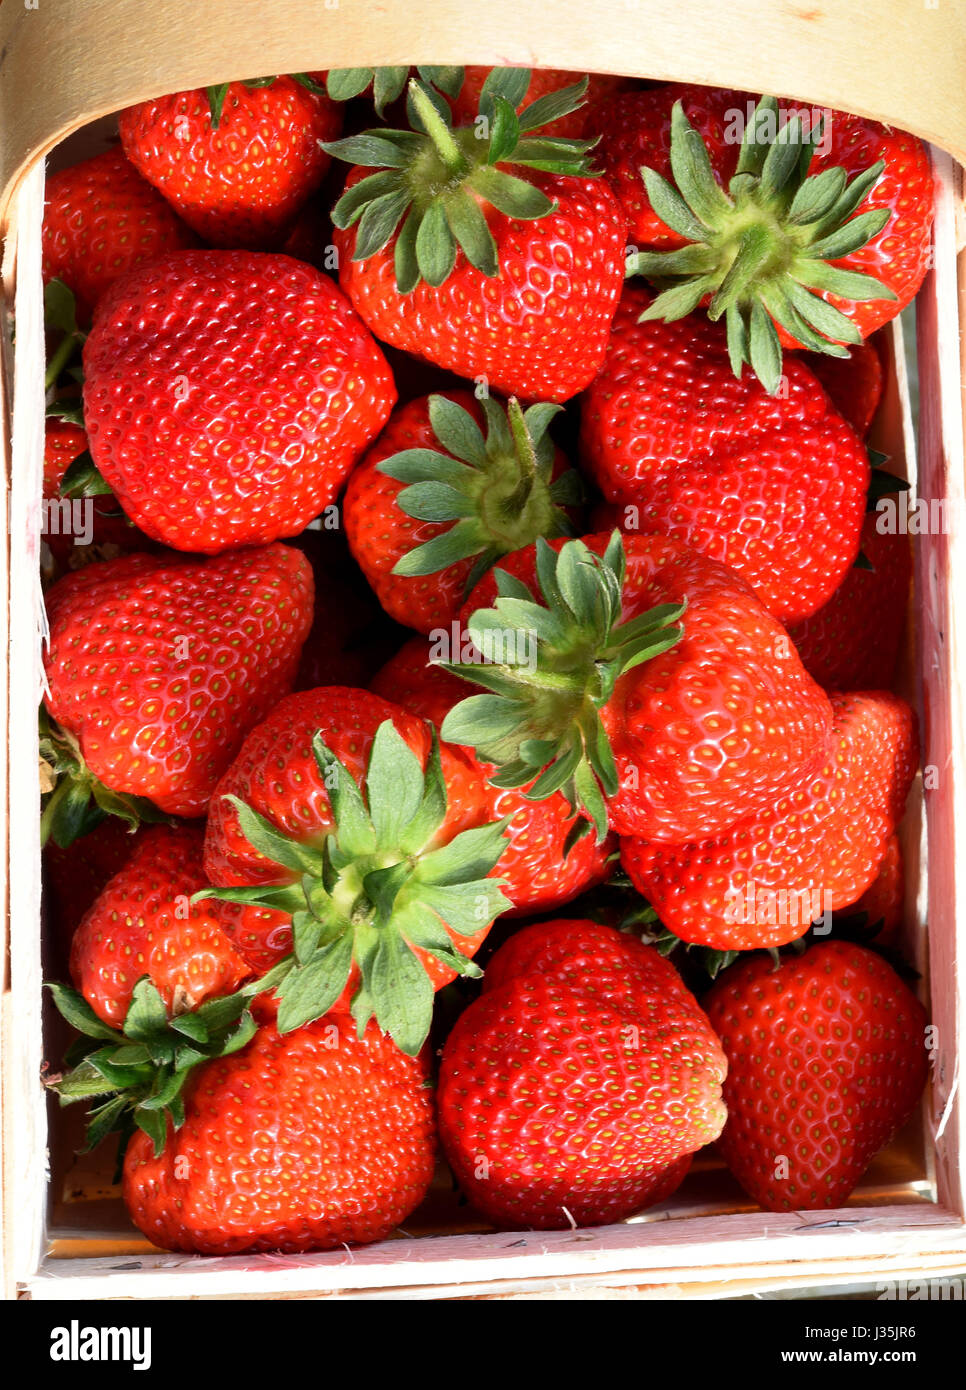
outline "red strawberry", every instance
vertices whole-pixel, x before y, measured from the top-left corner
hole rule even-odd
[[[861,554],[869,568],[854,564],[830,599],[812,616],[789,627],[789,633],[807,670],[820,685],[829,690],[884,689],[892,686],[903,641],[912,572],[912,555],[907,535],[879,531],[880,516],[873,512],[866,515],[860,538]]]
[[[152,542],[127,520],[114,496],[61,496],[61,487],[68,469],[87,451],[87,437],[83,429],[69,421],[52,417],[45,423],[43,498],[49,505],[44,508],[43,537],[60,571],[77,568],[93,559],[112,559],[121,553],[152,547]]]
[[[839,356],[894,317],[915,296],[927,270],[933,211],[932,173],[925,145],[910,134],[844,112],[803,110],[766,96],[757,106],[735,93],[671,86],[616,97],[603,123],[602,162],[616,172],[615,188],[633,186],[633,169],[643,169],[644,197],[636,189],[622,200],[642,243],[653,246],[629,258],[628,267],[662,283],[662,292],[646,312],[652,318],[677,319],[704,302],[712,319],[725,318],[735,373],[748,362],[772,394],[780,387],[782,346],[807,348]],[[675,238],[648,227],[647,208]]]
[[[705,1008],[728,1056],[728,1075],[723,1092],[729,1118],[718,1144],[726,1163],[750,1196],[769,1211],[814,1210],[842,1205],[876,1154],[912,1112],[926,1081],[925,1011],[901,979],[881,958],[861,946],[833,940],[812,945],[803,955],[790,955],[776,970],[767,956],[753,955],[725,971],[704,1000]]]
[[[586,104],[571,112],[542,126],[541,131],[545,137],[560,139],[592,138],[599,134],[599,111],[602,102],[631,85],[630,79],[609,74],[594,73],[588,74],[551,68],[536,68],[531,70],[515,70],[520,73],[528,71],[529,80],[516,107],[518,115],[529,105],[586,79]],[[483,66],[466,66],[458,97],[451,103],[454,125],[471,124],[477,115],[484,86],[493,69]]]
[[[108,816],[63,849],[51,837],[44,846],[42,859],[44,920],[48,925],[46,939],[54,948],[57,964],[51,974],[62,974],[65,970],[73,935],[81,920],[113,876],[123,867],[137,846],[139,833],[117,817]]]
[[[584,836],[572,845],[576,817],[561,792],[537,801],[528,800],[525,789],[493,787],[487,780],[493,766],[479,763],[470,748],[460,749],[482,784],[489,820],[506,822],[507,843],[499,861],[498,871],[514,914],[552,910],[572,900],[606,878],[615,850],[614,838],[608,836],[599,845],[592,836]],[[372,690],[440,727],[448,712],[467,695],[467,685],[429,660],[429,649],[423,639],[413,638],[381,670],[370,685]]]
[[[471,698],[453,710],[442,725],[443,738],[474,747],[479,758],[499,765],[498,785],[525,786],[542,772],[530,794],[546,796],[559,789],[578,803],[602,836],[606,824],[622,835],[635,834],[674,844],[718,834],[793,791],[825,760],[831,728],[829,701],[805,673],[784,631],[736,574],[670,538],[614,535],[592,535],[583,542],[540,542],[507,558],[471,593],[462,618],[489,664],[463,663],[457,673],[495,693]],[[538,593],[538,578],[545,608],[526,596]]]
[[[233,759],[245,735],[291,687],[313,610],[311,569],[299,552],[276,545],[199,561],[135,555],[91,565],[60,580],[46,595],[50,629],[45,706],[63,733],[61,753],[82,785],[74,788],[66,777],[54,793],[60,810],[78,815],[92,792],[99,806],[114,810],[106,791],[149,799],[164,812],[185,816],[202,816],[216,782]],[[55,821],[54,808],[47,807],[44,818]]]
[[[462,1013],[445,1045],[439,1079],[440,1138],[454,1172],[470,1201],[497,1224],[546,1228],[609,1223],[666,1197],[683,1178],[692,1152],[716,1137],[726,1117],[719,1095],[725,1072],[724,1057],[704,1015],[676,978],[675,969],[648,947],[624,954],[618,932],[609,932],[613,940],[598,974],[599,948],[591,975],[582,975],[579,956],[515,960],[520,972],[512,973]],[[545,924],[530,933],[565,930],[579,937],[589,926],[595,935],[608,930],[576,922]]]
[[[77,928],[71,949],[71,974],[76,986],[101,1020],[118,1027],[125,1021],[136,981],[148,974],[172,1017],[193,1010],[207,998],[231,993],[250,973],[219,925],[216,904],[190,905],[190,897],[207,885],[203,867],[204,832],[199,826],[154,826],[144,830],[123,868],[110,879]]]
[[[330,1010],[352,1008],[361,1028],[373,1014],[404,1050],[415,1055],[425,1040],[431,1020],[433,992],[460,974],[479,974],[471,960],[496,916],[509,905],[492,873],[504,847],[503,825],[486,823],[487,801],[481,776],[456,750],[435,747],[428,724],[400,707],[362,690],[333,687],[291,695],[251,734],[212,797],[205,857],[207,874],[223,900],[240,905],[221,918],[240,955],[259,971],[275,963],[294,945],[297,958],[280,985],[279,1025],[287,1031]]]
[[[356,458],[385,422],[396,396],[383,356],[332,281],[312,268],[287,257],[232,251],[201,251],[163,258],[120,279],[101,303],[84,351],[84,411],[94,461],[127,513],[148,535],[178,549],[212,553],[296,534],[335,499]]]
[[[794,358],[785,362],[785,390],[773,398],[749,373],[736,380],[730,366],[724,329],[698,314],[670,324],[638,320],[651,300],[643,290],[627,289],[617,313],[606,363],[582,400],[581,450],[584,463],[608,500],[620,505],[622,528],[672,536],[736,570],[756,591],[767,610],[784,622],[796,622],[821,608],[845,577],[857,554],[869,480],[869,460],[860,439],[831,406],[814,376]]]
[[[871,342],[852,345],[847,358],[830,357],[816,352],[806,354],[803,359],[822,385],[837,410],[863,439],[867,436],[881,399],[884,382],[884,372],[880,353]]]
[[[585,387],[601,364],[624,272],[625,220],[609,187],[586,176],[585,145],[526,137],[506,95],[520,70],[499,71],[482,109],[489,122],[489,138],[479,138],[475,124],[450,129],[446,102],[415,82],[409,84],[416,115],[429,134],[380,131],[328,145],[330,152],[355,164],[333,215],[342,286],[371,330],[383,340],[467,378],[484,378],[492,390],[533,400],[564,401]]]
[[[199,1069],[187,1100],[185,1121],[157,1157],[146,1134],[134,1135],[124,1165],[124,1199],[134,1223],[160,1248],[214,1254],[266,1251],[303,1252],[383,1239],[420,1203],[431,1181],[434,1163],[433,1101],[423,1061],[407,1057],[372,1025],[361,1041],[350,1018],[334,1015],[282,1036],[273,1025],[263,1025],[245,1050]]]
[[[144,180],[119,148],[113,148],[53,175],[47,179],[42,240],[44,284],[56,277],[68,285],[75,295],[79,320],[88,322],[99,299],[116,278],[136,265],[163,254],[196,246],[197,237],[178,217],[162,196]]]
[[[308,89],[300,77],[279,76],[264,83],[233,82],[219,87],[169,94],[126,109],[119,116],[120,135],[126,156],[206,241],[216,246],[271,249],[278,245],[309,195],[319,185],[330,161],[321,144],[335,138],[341,129],[342,109],[321,92]]]
[[[828,761],[818,773],[803,777],[770,808],[742,820],[725,835],[677,847],[628,838],[621,842],[622,861],[634,884],[655,909],[663,925],[681,939],[723,951],[779,946],[803,935],[813,920],[852,903],[871,885],[901,816],[918,760],[914,714],[898,696],[877,692],[832,696],[836,719],[835,738]]]
[[[416,399],[394,412],[382,434],[350,477],[344,501],[345,530],[354,556],[388,613],[398,621],[427,634],[456,620],[466,592],[483,571],[504,555],[542,536],[566,535],[571,530],[564,506],[579,498],[579,481],[545,430],[559,407],[537,405],[524,412],[514,398],[507,410],[488,397],[479,403],[470,392],[456,391]]]
[[[903,856],[898,835],[892,835],[889,839],[875,879],[853,906],[849,912],[866,913],[868,925],[882,924],[875,937],[875,945],[880,946],[892,945],[895,941],[903,920],[905,892],[905,877]]]

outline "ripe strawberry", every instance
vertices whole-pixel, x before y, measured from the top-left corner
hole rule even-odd
[[[728,1056],[728,1076],[723,1090],[729,1118],[718,1144],[727,1165],[751,1197],[769,1211],[814,1210],[842,1205],[874,1157],[913,1110],[927,1078],[926,1011],[894,971],[878,956],[861,946],[832,940],[813,945],[802,955],[788,956],[776,970],[767,956],[754,955],[727,969],[704,999],[705,1008]]]
[[[477,586],[464,609],[463,622],[488,664],[458,663],[449,669],[494,693],[470,698],[454,709],[441,726],[444,739],[472,746],[480,759],[497,764],[496,786],[531,786],[535,799],[562,790],[593,823],[601,839],[606,828],[673,844],[717,835],[794,790],[823,763],[832,727],[829,701],[805,672],[785,633],[736,574],[672,539],[613,533],[575,542],[541,542],[509,557]],[[532,601],[538,581],[544,607]]]
[[[128,1148],[124,1169],[124,1198],[133,1221],[157,1247],[214,1255],[259,1251],[299,1252],[378,1240],[388,1235],[423,1200],[434,1167],[433,1101],[423,1061],[406,1056],[373,1025],[360,1041],[350,1018],[334,1015],[284,1035],[266,1023],[244,1050],[200,1069],[187,1099],[185,1121],[157,1156],[147,1135],[137,1133]]]
[[[333,283],[315,269],[286,257],[235,251],[200,251],[162,258],[121,278],[102,301],[84,349],[84,408],[92,458],[131,519],[153,538],[179,549],[211,554],[298,533],[335,498],[358,455],[383,425],[395,400],[393,382],[383,355]]]
[[[68,470],[87,453],[87,436],[82,428],[68,420],[51,417],[45,423],[43,497],[50,505],[44,511],[43,537],[60,572],[79,567],[93,559],[109,559],[123,553],[152,547],[152,542],[131,524],[112,495],[90,496],[77,495],[70,488],[62,495]]]
[[[147,974],[160,994],[168,1014],[174,1017],[196,1008],[207,998],[231,993],[250,973],[219,925],[217,905],[190,905],[189,898],[207,885],[203,867],[204,831],[196,826],[155,826],[144,829],[124,867],[110,879],[82,920],[73,938],[70,972],[76,986],[98,1016],[107,1023],[120,1027],[128,1013],[134,985]]]
[[[46,665],[48,713],[61,726],[48,761],[65,775],[45,808],[45,824],[61,844],[74,837],[92,794],[102,809],[131,814],[130,797],[147,798],[167,814],[202,816],[216,782],[231,762],[247,732],[290,690],[312,614],[313,592],[310,568],[298,551],[275,545],[203,560],[132,555],[86,567],[61,579],[46,595],[50,632]],[[74,834],[58,835],[57,821],[72,825]]]
[[[45,927],[44,938],[52,953],[49,963],[45,963],[46,974],[65,975],[73,937],[79,923],[112,877],[123,868],[138,844],[139,830],[134,830],[118,817],[108,816],[95,823],[93,827],[63,848],[51,837],[44,846],[42,858],[43,884],[42,903]]]
[[[726,834],[687,845],[667,846],[629,837],[621,842],[621,861],[636,887],[654,908],[663,925],[682,940],[725,951],[780,946],[805,934],[811,922],[829,911],[852,905],[873,882],[900,818],[918,761],[914,714],[905,702],[885,692],[834,695],[835,739],[825,766],[818,773],[803,777],[770,808],[743,819]]]
[[[830,357],[816,352],[804,354],[803,360],[818,379],[832,401],[835,408],[863,439],[867,436],[882,397],[884,382],[884,371],[879,351],[872,343],[865,342],[852,346],[847,358]]]
[[[567,535],[571,529],[564,507],[579,498],[579,480],[545,431],[560,407],[537,405],[524,412],[514,397],[506,410],[489,397],[478,403],[470,392],[460,391],[419,398],[398,409],[349,480],[344,503],[345,528],[352,552],[387,612],[399,622],[427,634],[456,620],[466,593],[493,562],[541,536]]]
[[[42,239],[44,284],[56,278],[68,285],[76,297],[78,318],[84,323],[89,322],[97,302],[117,277],[137,265],[163,254],[196,246],[197,238],[150,183],[146,182],[120,149],[113,148],[47,178]]]
[[[894,834],[889,839],[875,879],[849,911],[857,913],[865,913],[869,926],[882,924],[875,937],[876,946],[888,946],[894,943],[903,920],[905,891],[905,878],[904,863],[899,836]]]
[[[789,633],[808,672],[827,690],[886,689],[893,685],[904,634],[912,571],[912,558],[908,535],[878,531],[879,516],[872,511],[866,515],[860,537],[861,554],[869,568],[854,565],[830,599],[810,617],[789,626]]]
[[[573,844],[576,817],[561,792],[538,801],[529,800],[525,790],[491,785],[487,778],[494,770],[491,765],[479,762],[469,747],[458,751],[469,762],[481,784],[486,803],[486,820],[505,822],[507,842],[498,864],[504,894],[513,906],[508,915],[548,911],[566,904],[607,877],[616,848],[613,836],[606,837],[599,845],[592,836],[583,836]],[[449,711],[466,696],[467,686],[428,658],[430,649],[422,638],[413,638],[386,664],[371,683],[371,690],[440,727]]]
[[[342,109],[300,74],[170,94],[131,107],[120,113],[119,126],[124,152],[148,182],[155,186],[204,240],[219,247],[265,250],[278,246],[304,203],[321,181],[330,162],[322,143],[336,138],[342,126]]]
[[[547,99],[518,118],[506,93],[515,96],[520,70],[493,70],[481,103],[490,136],[479,139],[475,123],[451,129],[447,101],[416,82],[409,83],[414,120],[426,134],[380,130],[327,145],[329,152],[354,164],[333,215],[342,286],[371,330],[387,342],[467,378],[485,378],[492,390],[533,400],[564,401],[585,387],[601,364],[624,272],[625,220],[609,187],[587,176],[587,143],[533,138],[536,123],[567,114],[579,100],[578,87]]]
[[[734,569],[753,588],[768,611],[784,622],[796,622],[815,612],[832,596],[857,556],[869,482],[869,460],[860,439],[833,408],[814,376],[796,359],[785,361],[785,391],[772,398],[749,373],[737,380],[730,369],[725,330],[698,314],[670,324],[639,320],[651,300],[644,290],[629,288],[618,310],[604,367],[583,397],[580,451],[586,467],[608,500],[620,505],[623,529],[672,536]]]
[[[932,175],[926,147],[915,136],[839,111],[806,112],[770,97],[744,102],[738,93],[672,86],[616,97],[604,122],[601,156],[605,169],[615,170],[618,193],[642,167],[645,198],[637,191],[622,198],[635,242],[649,244],[648,209],[663,227],[646,249],[629,258],[627,267],[661,283],[662,292],[646,311],[651,318],[677,319],[706,302],[711,319],[725,318],[735,375],[747,362],[772,394],[780,386],[782,347],[802,347],[838,356],[893,318],[915,296],[927,269],[933,209]]]
[[[600,134],[600,106],[607,99],[630,86],[630,79],[608,74],[587,74],[551,68],[512,69],[514,78],[523,86],[522,94],[516,104],[517,115],[521,115],[526,106],[586,79],[586,105],[542,126],[542,135],[555,139],[593,138]],[[454,125],[471,124],[477,116],[484,87],[492,69],[484,66],[466,66],[459,92],[451,106]],[[525,87],[522,80],[525,71],[528,79]]]
[[[495,917],[509,905],[492,873],[505,844],[502,824],[487,824],[483,778],[457,752],[438,744],[425,721],[366,691],[334,687],[290,695],[250,735],[212,797],[204,863],[216,897],[239,906],[221,918],[239,954],[259,971],[275,963],[294,946],[295,958],[279,987],[279,1025],[285,1032],[334,1009],[350,1008],[362,1029],[372,1015],[405,1052],[415,1056],[429,1032],[434,991],[461,974],[478,975],[471,961]]]
[[[508,973],[460,1016],[444,1048],[439,1081],[440,1138],[455,1175],[472,1203],[498,1224],[552,1228],[613,1222],[668,1196],[685,1175],[691,1153],[716,1137],[726,1119],[719,1090],[725,1074],[725,1059],[704,1015],[677,978],[673,967],[652,950],[622,939],[618,933],[583,922],[561,922],[525,929],[535,950],[517,954]],[[561,933],[579,940],[589,931],[590,940],[607,934],[592,953],[592,972],[584,975],[582,953],[570,954]],[[514,937],[492,961],[497,970],[503,951],[514,952]],[[550,954],[535,937],[551,940]]]

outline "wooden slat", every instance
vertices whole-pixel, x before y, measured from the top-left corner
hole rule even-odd
[[[510,0],[405,0],[278,0],[253,6],[250,0],[171,0],[149,5],[140,0],[37,0],[36,9],[12,0],[0,8],[0,235],[10,215],[12,194],[32,162],[70,131],[96,117],[162,92],[271,72],[383,63],[442,62],[510,63],[619,72],[768,91],[812,104],[842,107],[904,127],[966,159],[966,26],[961,0],[730,0],[556,0],[552,8]]]

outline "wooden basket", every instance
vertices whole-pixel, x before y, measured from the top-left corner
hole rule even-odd
[[[1,382],[9,544],[0,582],[0,619],[10,678],[0,685],[0,716],[7,730],[1,805],[7,813],[9,954],[5,955],[2,1006],[4,1288],[8,1296],[44,1298],[410,1297],[601,1296],[712,1297],[784,1287],[946,1275],[966,1269],[966,1211],[961,1074],[966,998],[966,854],[957,857],[957,840],[966,834],[964,719],[966,551],[959,529],[919,537],[907,692],[919,706],[928,786],[915,797],[903,831],[910,872],[910,948],[928,980],[937,1045],[931,1086],[920,1118],[879,1158],[844,1210],[776,1216],[755,1210],[711,1160],[666,1207],[624,1224],[594,1230],[501,1234],[468,1225],[444,1191],[411,1219],[406,1234],[367,1248],[304,1256],[203,1258],[159,1253],[133,1230],[115,1200],[98,1200],[96,1173],[75,1168],[69,1178],[87,1200],[67,1203],[48,1197],[48,1113],[42,1085],[39,808],[35,737],[43,614],[38,571],[44,403],[44,353],[40,257],[44,159],[59,143],[101,116],[162,92],[272,72],[406,62],[511,63],[689,80],[785,95],[810,104],[847,108],[914,131],[933,144],[937,215],[934,263],[918,301],[920,431],[917,468],[899,323],[892,326],[889,383],[874,442],[909,472],[920,498],[946,502],[953,517],[966,515],[960,349],[957,273],[961,172],[951,159],[966,160],[966,15],[950,0],[793,0],[780,6],[753,0],[614,0],[521,6],[518,0],[408,0],[405,6],[362,0],[167,0],[149,7],[136,0],[8,0],[0,9],[0,202],[5,330],[16,308],[16,347],[4,331]],[[52,1145],[49,1160],[62,1187],[63,1155]]]

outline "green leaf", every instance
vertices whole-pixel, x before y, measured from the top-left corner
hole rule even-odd
[[[401,1051],[410,1056],[418,1055],[428,1035],[431,1024],[434,993],[425,969],[411,949],[392,927],[379,932],[376,946],[367,962],[366,985],[378,1025],[391,1036]]]
[[[670,164],[677,186],[690,210],[705,227],[714,227],[722,216],[732,210],[731,201],[715,179],[707,150],[700,135],[692,126],[680,101],[676,101],[672,110],[671,123]]]
[[[781,347],[777,332],[771,319],[760,303],[756,302],[751,309],[749,344],[749,356],[752,367],[768,394],[774,395],[780,382],[782,361]]]
[[[419,883],[451,886],[487,877],[495,867],[507,846],[506,821],[502,820],[463,831],[446,845],[423,855],[415,866],[414,877]]]
[[[367,774],[367,790],[370,815],[376,836],[376,847],[383,850],[396,849],[401,841],[407,824],[417,815],[423,798],[424,776],[418,757],[396,729],[391,720],[386,720],[378,728],[372,745]]]
[[[473,172],[470,181],[471,187],[482,197],[499,211],[512,218],[523,220],[534,220],[542,218],[554,210],[556,204],[534,185],[503,171],[488,167],[481,167]]]
[[[430,424],[439,443],[451,454],[477,468],[485,467],[488,460],[487,449],[482,432],[471,414],[457,403],[442,395],[430,395],[428,408]]]
[[[313,739],[313,751],[322,780],[327,792],[335,821],[340,849],[350,856],[359,856],[373,852],[376,844],[375,830],[364,803],[359,786],[345,767],[325,745],[319,733]]]
[[[412,132],[396,131],[362,133],[332,142],[320,142],[321,148],[332,157],[361,167],[392,168],[403,168],[409,163],[413,137]]]
[[[73,1028],[90,1038],[115,1042],[119,1042],[121,1038],[120,1032],[112,1028],[101,1020],[79,992],[69,987],[53,982],[49,982],[45,985],[50,991],[57,1009]]]
[[[168,1019],[164,1001],[149,975],[143,975],[136,983],[132,991],[131,1000],[124,1022],[124,1032],[130,1038],[146,1041],[153,1041],[156,1035],[166,1029]]]
[[[330,69],[326,76],[326,90],[331,99],[338,102],[348,101],[364,92],[373,81],[373,69],[364,68]]]
[[[402,188],[402,176],[395,170],[380,170],[361,179],[345,191],[332,210],[332,222],[338,229],[347,229],[355,223],[369,204]]]
[[[297,874],[318,872],[318,854],[307,849],[281,832],[266,819],[232,794],[226,794],[223,799],[230,803],[236,811],[241,831],[250,844],[265,858]]]
[[[352,259],[356,261],[365,261],[382,249],[389,241],[410,204],[410,194],[408,190],[402,189],[381,196],[366,204],[359,219]]]
[[[97,469],[89,452],[85,450],[75,458],[63,475],[59,488],[59,495],[63,497],[89,497],[101,495],[112,496],[112,489]]]
[[[482,211],[475,199],[457,196],[443,203],[450,232],[472,266],[486,276],[494,278],[499,272],[497,247]]]
[[[504,67],[494,67],[483,84],[479,107],[480,113],[488,116],[492,122],[495,110],[497,98],[501,97],[515,110],[524,100],[532,78],[532,71],[528,68]]]
[[[373,95],[375,108],[380,118],[384,116],[386,107],[398,99],[404,88],[409,75],[409,66],[398,66],[394,67],[375,67],[373,75]]]
[[[134,1111],[134,1120],[137,1127],[147,1135],[153,1146],[153,1151],[156,1158],[160,1156],[164,1149],[167,1136],[167,1117],[159,1112],[145,1108],[140,1104]]]
[[[433,202],[428,207],[419,226],[415,242],[416,259],[421,277],[432,287],[439,287],[447,279],[455,264],[456,244],[448,224],[444,207],[441,202]]]
[[[834,260],[846,257],[865,245],[883,230],[892,215],[888,209],[877,209],[860,214],[819,240],[811,243],[799,253],[810,259]]]
[[[579,805],[585,810],[595,830],[597,844],[601,843],[607,834],[607,814],[605,802],[599,786],[587,762],[581,762],[574,773],[574,786]]]
[[[545,95],[530,103],[519,115],[519,125],[521,130],[526,132],[543,127],[580,108],[585,102],[589,79],[585,76],[576,83]]]
[[[322,949],[307,963],[292,970],[277,991],[280,1000],[277,1021],[279,1033],[286,1033],[324,1016],[341,995],[347,984],[352,964],[353,936],[348,930]]]
[[[395,916],[395,925],[404,941],[429,953],[438,961],[454,970],[458,975],[473,978],[481,978],[482,972],[477,965],[458,949],[440,919],[428,908],[417,901],[409,904]]]
[[[123,1117],[129,1108],[130,1102],[125,1096],[116,1096],[105,1104],[91,1111],[88,1122],[85,1145],[82,1152],[87,1152],[94,1148],[119,1127]]]
[[[508,157],[515,149],[520,139],[521,129],[514,107],[504,97],[497,95],[494,99],[487,163],[494,166]]]
[[[203,1044],[209,1042],[210,1032],[204,1018],[198,1012],[186,1012],[186,1013],[174,1016],[170,1021],[171,1028],[196,1042]]]

